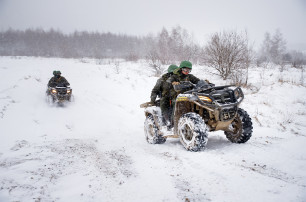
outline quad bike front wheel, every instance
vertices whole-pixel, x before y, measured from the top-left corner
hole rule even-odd
[[[144,125],[144,129],[147,142],[151,144],[161,144],[165,142],[166,140],[166,138],[159,134],[159,130],[154,121],[153,114],[152,116],[151,114],[147,116]]]
[[[52,95],[48,95],[47,93],[46,97],[46,101],[49,105],[53,105],[55,102],[55,100],[53,96]]]
[[[74,102],[75,100],[74,95],[70,95],[70,97],[68,99],[69,102]]]
[[[244,143],[248,141],[252,135],[252,131],[253,127],[252,128],[252,123],[251,119],[246,111],[240,108],[239,108],[237,112],[237,114],[233,121],[230,125],[229,128],[231,131],[226,131],[224,132],[228,140],[229,140],[234,143]]]
[[[207,126],[201,116],[195,113],[190,112],[185,114],[179,119],[178,124],[178,134],[181,142],[186,149],[190,151],[197,151],[204,150],[206,146],[208,138],[208,130]]]

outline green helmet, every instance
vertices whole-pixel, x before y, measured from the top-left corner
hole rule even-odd
[[[61,75],[61,72],[59,71],[54,70],[53,73],[54,76],[59,75]]]
[[[179,67],[173,64],[169,66],[168,69],[168,73],[170,73],[174,71],[174,70],[178,68]]]
[[[192,69],[192,63],[188,61],[182,61],[180,64],[179,68],[183,68],[185,67],[191,69]]]

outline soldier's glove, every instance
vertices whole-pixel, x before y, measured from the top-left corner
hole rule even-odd
[[[179,85],[181,83],[177,82],[172,82],[172,85]]]

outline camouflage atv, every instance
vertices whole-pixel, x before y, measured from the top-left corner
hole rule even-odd
[[[233,85],[219,86],[214,86],[213,84],[209,84],[202,80],[196,85],[189,82],[182,82],[178,85],[174,87],[176,91],[180,93],[176,99],[174,110],[173,124],[173,128],[170,133],[163,124],[161,112],[158,103],[153,104],[145,103],[140,106],[145,109],[145,113],[146,119],[144,125],[145,134],[147,142],[151,144],[160,144],[165,142],[168,137],[179,138],[184,147],[188,150],[193,151],[199,151],[205,149],[208,139],[208,132],[213,131],[223,130],[225,135],[228,140],[234,143],[244,143],[248,141],[252,135],[252,123],[251,119],[246,111],[238,107],[244,98],[244,95],[240,87],[234,87]]]

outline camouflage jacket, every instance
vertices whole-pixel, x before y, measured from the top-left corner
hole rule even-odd
[[[195,76],[191,74],[186,75],[181,72],[181,69],[176,69],[178,70],[175,70],[173,75],[167,79],[167,83],[172,86],[172,82],[173,82],[190,81],[191,83],[196,84],[201,80]],[[178,94],[174,89],[173,86],[170,90],[170,95],[171,99],[175,99],[176,98]]]
[[[154,102],[158,96],[162,98],[163,97],[169,97],[169,91],[172,85],[168,85],[170,84],[165,81],[174,73],[167,73],[163,75],[162,76],[162,77],[158,79],[154,87],[151,92],[151,102]]]
[[[61,86],[65,86],[65,87],[70,85],[69,83],[65,78],[61,76],[61,77],[58,78],[54,77],[53,77],[49,80],[48,85],[50,87],[55,87],[60,85]]]

